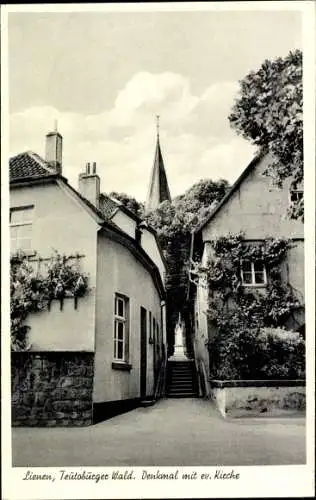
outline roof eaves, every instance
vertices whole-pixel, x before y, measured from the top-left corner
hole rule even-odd
[[[14,177],[16,178],[10,180],[9,182],[10,186],[13,185],[16,187],[20,185],[29,185],[43,183],[47,183],[58,178],[59,176],[57,173],[55,174],[51,174],[43,176],[43,175],[24,177]]]
[[[58,179],[60,181],[76,196],[80,199],[80,201],[84,203],[87,208],[95,214],[98,218],[100,223],[102,224],[105,220],[104,216],[101,211],[94,206],[91,202],[84,197],[74,188],[69,184],[66,178],[59,176]]]

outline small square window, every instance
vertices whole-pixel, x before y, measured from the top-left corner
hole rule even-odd
[[[297,203],[303,199],[303,191],[301,190],[292,190],[290,193],[290,202],[293,203]]]
[[[264,263],[260,261],[253,262],[249,260],[243,260],[241,263],[241,274],[242,284],[248,286],[264,286],[267,282],[266,271]]]

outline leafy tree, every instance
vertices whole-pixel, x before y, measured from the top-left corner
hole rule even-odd
[[[145,216],[148,223],[156,229],[158,237],[163,249],[167,262],[166,284],[168,303],[168,334],[169,344],[173,344],[173,331],[180,310],[185,321],[187,313],[188,315],[186,296],[189,279],[187,267],[189,257],[191,238],[191,232],[203,221],[229,189],[228,181],[222,179],[216,182],[209,179],[204,179],[196,183],[182,195],[178,196],[171,202],[165,201],[155,210]]]
[[[132,212],[136,214],[137,216],[142,217],[142,216],[144,212],[144,205],[136,200],[135,198],[128,195],[124,193],[112,192],[108,195],[114,198],[121,202],[124,206]]]
[[[240,94],[235,103],[229,118],[230,123],[237,133],[250,140],[253,144],[266,149],[272,153],[275,159],[273,163],[267,170],[266,174],[271,176],[278,185],[282,186],[283,181],[287,178],[291,178],[292,185],[294,189],[303,181],[303,116],[302,53],[299,49],[284,58],[278,58],[272,61],[265,60],[258,71],[252,71],[240,81]],[[304,208],[303,199],[293,204],[293,208],[290,217],[303,219]]]

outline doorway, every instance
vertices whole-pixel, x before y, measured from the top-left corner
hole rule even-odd
[[[140,343],[141,341],[140,350],[140,394],[141,398],[146,397],[146,389],[147,367],[147,312],[145,308],[141,307],[140,310]]]

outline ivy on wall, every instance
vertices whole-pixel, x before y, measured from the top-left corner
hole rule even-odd
[[[88,276],[80,270],[79,261],[80,256],[66,256],[55,252],[48,261],[45,259],[47,266],[45,276],[41,275],[39,271],[35,271],[28,257],[22,253],[11,256],[10,263],[10,306],[11,328],[11,349],[14,351],[27,349],[27,333],[30,327],[24,322],[30,313],[38,312],[50,307],[52,300],[57,299],[60,301],[60,307],[62,310],[64,297],[74,297],[75,309],[77,306],[78,298],[84,296],[88,291]],[[36,260],[39,263],[43,261],[40,257]]]
[[[304,340],[297,334],[287,336],[284,327],[289,317],[303,307],[291,285],[285,282],[282,276],[282,264],[291,245],[289,240],[268,238],[259,242],[246,242],[242,234],[224,236],[210,242],[213,252],[205,266],[197,263],[193,264],[193,277],[209,289],[209,299],[207,315],[214,327],[215,334],[207,342],[210,352],[210,364],[211,376],[222,379],[240,378],[300,377],[303,373],[305,351]],[[267,284],[263,287],[250,287],[243,285],[241,275],[241,264],[243,260],[264,263],[267,275]],[[269,333],[262,337],[264,329]],[[288,361],[290,355],[292,362]]]

